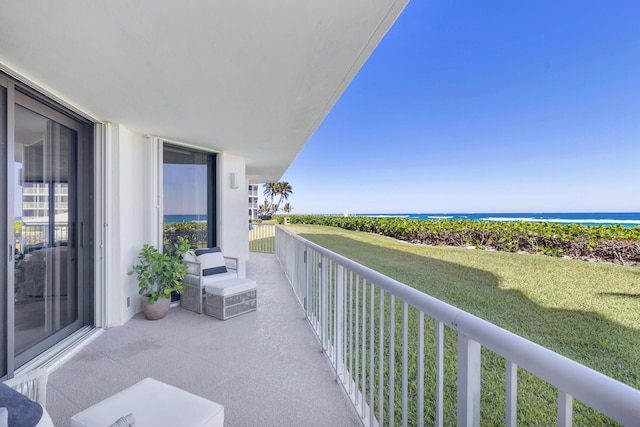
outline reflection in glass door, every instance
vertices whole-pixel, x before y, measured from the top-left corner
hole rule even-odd
[[[14,174],[14,223],[15,249],[14,272],[15,324],[14,343],[16,360],[29,359],[44,349],[38,343],[44,343],[46,339],[74,324],[78,319],[78,310],[76,285],[75,246],[73,240],[75,213],[73,202],[75,191],[75,157],[78,135],[77,131],[20,105],[15,104],[15,144],[13,170],[9,172]]]
[[[203,248],[215,246],[216,242],[215,233],[215,214],[214,203],[215,199],[214,166],[215,154],[196,151],[182,147],[164,144],[163,151],[163,239],[165,244],[173,242],[179,237],[188,238],[193,248]]]

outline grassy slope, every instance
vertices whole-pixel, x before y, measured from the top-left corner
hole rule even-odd
[[[480,317],[639,389],[640,380],[640,268],[628,267],[541,256],[454,248],[413,245],[374,235],[321,226],[296,225],[289,228],[308,239],[404,283]]]

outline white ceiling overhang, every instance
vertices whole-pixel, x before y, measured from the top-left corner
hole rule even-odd
[[[160,0],[26,0],[22,1],[2,1],[0,8],[0,64],[41,86],[72,105],[101,120],[120,123],[138,133],[158,135],[169,139],[245,157],[250,182],[277,181],[313,133],[403,9],[408,0],[227,0],[164,1]]]

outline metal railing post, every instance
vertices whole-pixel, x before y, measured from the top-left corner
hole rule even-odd
[[[557,420],[558,427],[572,427],[573,411],[573,397],[567,393],[559,389],[558,394],[558,422]]]
[[[458,338],[458,394],[457,423],[458,427],[480,427],[480,399],[481,369],[481,345],[477,342],[459,333]]]
[[[342,364],[344,353],[343,343],[344,319],[344,267],[340,265],[337,265],[335,271],[336,282],[335,293],[334,314],[335,312],[334,333],[335,359],[336,373],[337,379],[339,379],[340,373],[340,368],[344,371]]]
[[[517,427],[517,365],[506,359],[506,392],[505,423],[506,427]]]

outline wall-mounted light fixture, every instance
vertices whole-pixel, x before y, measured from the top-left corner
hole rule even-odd
[[[238,185],[238,174],[236,173],[230,173],[230,181],[229,179],[231,189],[235,189],[239,188]]]

